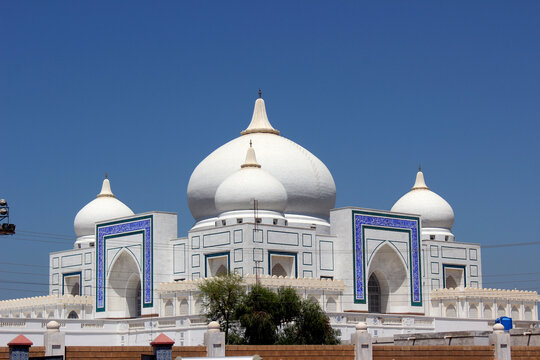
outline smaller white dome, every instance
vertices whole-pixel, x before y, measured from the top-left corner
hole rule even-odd
[[[258,210],[268,210],[283,213],[287,205],[287,193],[282,183],[269,173],[263,170],[256,160],[255,152],[250,141],[250,146],[247,151],[245,163],[241,165],[241,168],[229,176],[218,186],[215,196],[215,205],[217,210],[221,213],[237,210],[249,210],[254,208],[254,200],[258,200]]]
[[[423,173],[420,169],[417,174],[415,183],[412,189],[398,200],[391,209],[391,211],[421,215],[422,219],[422,228],[440,228],[450,230],[454,223],[454,213],[452,208],[449,203],[440,196],[428,188],[425,182]]]
[[[122,202],[115,198],[114,194],[112,193],[109,180],[106,177],[103,182],[102,188],[96,199],[93,200],[81,209],[77,214],[74,220],[74,229],[77,236],[77,240],[76,244],[88,240],[88,236],[95,235],[95,224],[98,222],[104,221],[121,217],[129,216],[134,214],[132,210]]]

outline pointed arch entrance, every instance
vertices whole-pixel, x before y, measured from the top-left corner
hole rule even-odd
[[[124,249],[117,257],[113,264],[109,273],[107,293],[107,311],[110,317],[137,317],[141,315],[141,278],[139,268],[133,257]]]
[[[368,308],[369,312],[378,313],[393,313],[406,312],[407,308],[409,293],[409,277],[407,268],[402,258],[395,248],[387,243],[377,249],[370,262],[369,268],[368,289]]]

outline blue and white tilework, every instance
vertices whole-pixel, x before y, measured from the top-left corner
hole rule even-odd
[[[108,224],[98,225],[97,230],[97,262],[96,266],[97,270],[96,281],[96,311],[105,311],[105,290],[106,286],[105,281],[105,260],[106,238],[115,235],[128,235],[131,233],[142,232],[143,236],[143,306],[152,306],[153,300],[152,260],[152,238],[153,216],[149,216],[128,220],[121,222]]]
[[[366,286],[364,268],[365,263],[364,250],[364,242],[362,228],[365,226],[374,226],[383,229],[404,229],[410,231],[411,261],[411,281],[412,285],[411,306],[422,306],[422,291],[420,265],[419,222],[415,219],[408,219],[400,217],[391,217],[387,215],[382,215],[358,213],[354,213],[354,262],[355,270],[354,277],[355,285],[354,302],[366,303]]]

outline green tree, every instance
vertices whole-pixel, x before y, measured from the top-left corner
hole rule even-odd
[[[278,306],[277,295],[273,292],[259,285],[255,285],[248,293],[239,307],[237,313],[240,323],[244,331],[244,340],[246,344],[253,345],[265,345],[274,344],[277,338],[277,331],[280,320],[275,316],[279,313]]]
[[[294,322],[283,328],[277,341],[278,344],[294,344],[298,345],[309,344],[317,344],[334,345],[340,343],[338,331],[332,328],[328,317],[321,308],[318,303],[310,300],[302,300],[301,302],[299,315],[295,318]]]
[[[203,308],[208,319],[219,321],[222,329],[225,333],[227,343],[243,343],[253,345],[288,344],[339,344],[338,332],[332,329],[329,319],[316,302],[301,299],[293,288],[279,288],[277,293],[258,285],[253,286],[246,295],[242,285],[242,278],[236,275],[231,274],[209,279],[199,286],[203,296]]]
[[[237,310],[242,302],[244,291],[242,284],[242,278],[238,275],[230,273],[226,275],[216,277],[205,280],[199,287],[202,294],[202,302],[203,310],[207,319],[219,322],[221,329],[225,334],[226,343],[229,344],[234,336],[232,336],[231,331],[233,325],[236,320],[236,316]]]

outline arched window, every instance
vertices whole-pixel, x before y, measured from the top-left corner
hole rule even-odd
[[[492,310],[490,306],[486,305],[484,307],[483,316],[485,319],[489,319],[493,318]]]
[[[524,320],[532,320],[532,312],[531,308],[527,306],[526,308],[525,306],[524,316]]]
[[[71,311],[68,315],[68,317],[66,318],[71,319],[78,319],[79,317],[76,311]]]
[[[286,271],[281,264],[277,263],[272,268],[272,273],[271,275],[286,277],[287,276],[287,272]]]
[[[36,318],[42,318],[43,317],[43,313],[42,312],[39,312],[36,314]]]
[[[310,301],[318,304],[319,303],[318,299],[314,296],[313,295],[309,297],[308,300]]]
[[[520,316],[519,310],[517,306],[513,306],[511,310],[511,317],[515,320],[519,320],[520,318],[519,314]]]
[[[469,318],[474,318],[474,319],[478,318],[478,309],[476,305],[475,304],[471,304],[469,308]]]
[[[445,281],[446,288],[449,289],[453,289],[457,288],[457,284],[455,280],[452,276],[448,276]]]
[[[505,316],[506,316],[506,311],[504,306],[503,305],[499,305],[497,311],[497,315],[498,317]]]
[[[453,318],[457,317],[457,313],[456,308],[454,305],[451,304],[446,307],[446,315],[447,317],[451,317]]]
[[[80,295],[80,286],[78,282],[76,282],[73,286],[71,290],[71,295],[75,296],[76,295]]]
[[[227,275],[228,271],[226,267],[224,265],[220,265],[217,271],[216,272],[216,276],[223,276]]]
[[[188,301],[186,299],[182,299],[182,301],[180,303],[180,315],[189,315],[189,308]]]
[[[164,315],[167,316],[173,316],[173,305],[171,300],[168,300],[166,303],[164,309],[165,307]]]
[[[54,311],[50,311],[48,314],[48,318],[54,318],[55,314],[54,315]]]
[[[199,315],[201,313],[202,307],[202,299],[197,299],[195,303],[195,308],[194,310],[196,315]]]
[[[327,299],[326,310],[328,312],[336,312],[337,310],[337,305],[335,300],[333,300],[335,299],[331,297]]]
[[[372,274],[369,279],[368,284],[368,313],[381,313],[381,290],[379,282],[375,274]]]

